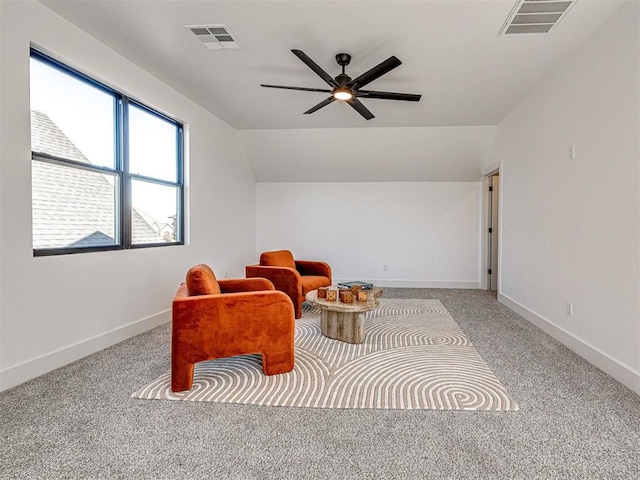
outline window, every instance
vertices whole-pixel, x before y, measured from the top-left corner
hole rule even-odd
[[[179,123],[33,49],[31,53],[31,119],[33,248],[35,256],[118,249],[183,244],[183,126]]]

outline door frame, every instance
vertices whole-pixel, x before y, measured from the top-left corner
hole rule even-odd
[[[501,165],[497,163],[483,170],[482,191],[482,208],[481,231],[481,280],[480,284],[482,290],[490,290],[490,286],[488,271],[490,264],[490,251],[491,247],[488,231],[490,223],[491,209],[490,193],[489,189],[490,183],[490,177],[497,174],[500,175],[500,184],[502,187],[503,181],[501,171]],[[497,292],[500,293],[501,269],[501,242],[498,242],[498,281]],[[502,195],[500,191],[498,203],[498,216],[499,222],[502,217]],[[501,228],[498,228],[496,232],[499,240],[501,236]]]

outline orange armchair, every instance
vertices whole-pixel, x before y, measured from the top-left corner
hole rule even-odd
[[[302,304],[305,299],[305,295],[309,292],[323,286],[330,286],[332,282],[332,275],[330,266],[326,262],[303,260],[295,260],[290,250],[280,250],[261,253],[259,264],[246,266],[246,278],[260,277],[268,279],[274,284],[275,288],[287,294],[292,301],[295,308],[295,319],[300,318],[302,314]]]
[[[180,285],[172,304],[172,346],[171,355],[172,391],[177,392],[192,389],[194,364],[201,361],[244,354],[258,353],[262,354],[262,369],[267,376],[291,371],[294,366],[294,309],[291,301],[284,293],[277,291],[269,280],[263,278],[218,280],[209,266],[202,264],[192,267],[187,273],[186,282]]]

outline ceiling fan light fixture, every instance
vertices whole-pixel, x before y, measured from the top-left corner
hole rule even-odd
[[[332,94],[335,99],[340,100],[350,100],[353,98],[353,94],[351,90],[343,88],[339,89],[334,90],[333,94]]]

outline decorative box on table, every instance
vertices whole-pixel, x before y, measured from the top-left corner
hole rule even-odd
[[[353,281],[347,282],[338,283],[338,289],[349,289],[353,291],[364,290],[369,290],[373,289],[373,284],[367,282],[359,281]]]

